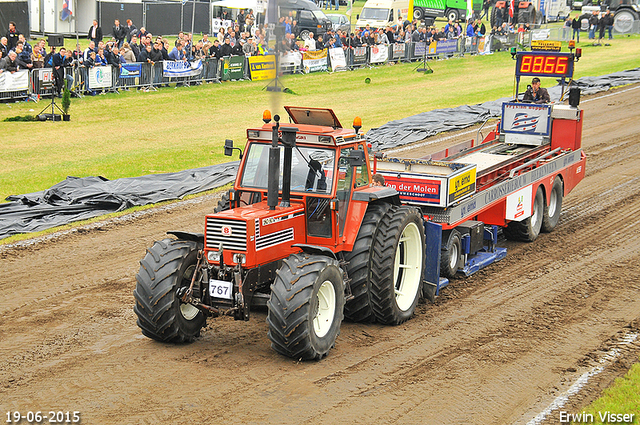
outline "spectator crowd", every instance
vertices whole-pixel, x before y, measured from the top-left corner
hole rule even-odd
[[[53,68],[58,92],[65,81],[72,86],[74,75],[65,75],[64,69],[71,66],[82,69],[82,78],[86,77],[86,69],[96,66],[111,65],[118,76],[123,64],[132,63],[146,63],[155,64],[167,61],[189,61],[212,58],[220,59],[229,56],[252,56],[278,52],[282,53],[311,51],[332,48],[350,49],[358,47],[385,44],[432,42],[467,37],[481,37],[487,35],[504,35],[529,31],[529,24],[515,26],[507,16],[498,15],[496,25],[488,31],[482,20],[450,21],[439,29],[435,26],[427,27],[418,22],[398,17],[397,23],[381,28],[357,28],[353,32],[328,30],[324,35],[300,30],[292,12],[280,18],[273,31],[267,31],[265,25],[256,23],[263,20],[250,9],[239,10],[234,20],[229,10],[223,9],[218,17],[222,24],[213,35],[204,34],[196,40],[192,33],[180,32],[176,40],[172,42],[160,35],[155,36],[143,27],[138,29],[130,18],[123,23],[116,19],[111,29],[111,36],[106,42],[103,31],[96,19],[86,34],[90,45],[85,49],[81,49],[79,43],[74,50],[52,47],[47,50],[45,39],[40,39],[31,45],[16,27],[14,22],[10,22],[8,32],[0,40],[0,72],[13,72],[24,69]],[[595,12],[589,17],[584,16],[565,22],[565,31],[573,30],[573,37],[579,42],[579,32],[587,24],[589,31],[589,39],[595,39],[596,29],[600,30],[600,40],[607,28],[611,39],[612,15],[609,11],[601,17]],[[326,7],[339,4],[328,1],[319,2]]]

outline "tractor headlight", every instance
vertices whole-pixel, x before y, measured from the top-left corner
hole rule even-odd
[[[254,139],[258,138],[260,134],[259,131],[252,130],[248,130],[248,137],[250,138],[254,138]]]
[[[245,255],[240,253],[237,253],[233,255],[233,261],[238,264],[244,264],[246,263],[246,259]]]
[[[207,257],[210,262],[219,262],[221,253],[220,251],[208,251]]]

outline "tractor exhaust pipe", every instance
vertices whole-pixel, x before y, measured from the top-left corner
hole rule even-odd
[[[298,129],[289,127],[282,129],[282,142],[284,146],[283,182],[282,193],[282,199],[280,205],[282,207],[290,207],[291,174],[292,170],[292,148],[295,146],[296,136]]]
[[[267,204],[270,210],[275,210],[275,208],[278,204],[279,180],[280,150],[278,145],[279,137],[279,123],[280,117],[276,114],[274,117],[275,124],[272,129],[272,144],[269,150],[268,181]]]

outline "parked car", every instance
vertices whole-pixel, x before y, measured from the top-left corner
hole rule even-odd
[[[351,31],[351,25],[348,17],[344,15],[340,14],[327,14],[327,17],[331,20],[333,29],[335,31],[345,31],[349,34]]]

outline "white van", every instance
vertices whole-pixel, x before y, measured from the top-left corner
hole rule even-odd
[[[408,18],[409,4],[409,0],[367,0],[363,7],[356,23],[356,28],[364,28],[367,24],[374,29],[395,25],[398,21],[400,15],[404,21]]]

